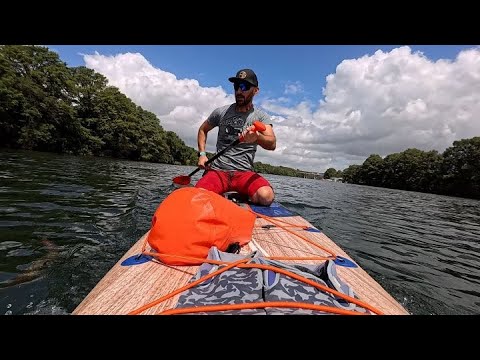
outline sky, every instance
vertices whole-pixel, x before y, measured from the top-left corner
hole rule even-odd
[[[361,164],[372,154],[384,156],[411,148],[427,151],[436,150],[441,153],[455,141],[480,135],[480,46],[476,45],[246,45],[145,45],[141,46],[73,45],[46,45],[50,50],[55,51],[68,66],[86,66],[104,75],[112,86],[116,87],[138,105],[156,115],[165,130],[175,132],[189,146],[197,148],[197,129],[215,108],[234,102],[233,86],[227,79],[243,68],[253,69],[257,74],[260,90],[254,99],[254,105],[270,114],[278,146],[272,152],[258,147],[255,160],[274,165],[315,172],[324,172],[329,168],[343,170],[350,165]],[[215,152],[217,129],[208,133],[207,152]]]

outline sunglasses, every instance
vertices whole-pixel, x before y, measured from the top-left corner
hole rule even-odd
[[[234,90],[236,91],[240,88],[241,91],[244,92],[250,90],[251,87],[253,87],[253,85],[249,83],[239,82],[241,83],[234,83]]]

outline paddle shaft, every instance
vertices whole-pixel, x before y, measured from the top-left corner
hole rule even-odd
[[[243,135],[242,135],[222,150],[215,154],[212,158],[207,160],[204,164],[205,165],[209,164],[230,149],[238,144],[244,140]],[[184,176],[179,176],[173,179],[173,183],[184,186],[190,184],[190,178],[197,172],[202,168],[198,167],[188,175]],[[255,120],[252,124],[255,128],[256,131],[265,131],[266,129],[265,125],[261,121]]]
[[[237,145],[241,142],[240,138],[237,139],[229,145],[217,153],[207,161],[206,161],[204,165],[208,165],[209,164],[227,151],[233,147]],[[198,167],[188,175],[186,176],[191,177],[200,170],[202,169]]]

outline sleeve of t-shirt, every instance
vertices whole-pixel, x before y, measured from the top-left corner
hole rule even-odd
[[[265,112],[264,111],[260,111],[258,116],[258,120],[259,120],[265,124],[273,126],[272,120],[270,115],[269,115]]]
[[[214,110],[207,119],[207,121],[210,125],[214,127],[219,125],[221,114],[220,110],[218,108]]]

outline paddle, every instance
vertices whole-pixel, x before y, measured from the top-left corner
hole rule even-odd
[[[179,185],[185,186],[190,184],[191,177],[202,168],[199,167],[190,173],[191,174],[178,176],[173,179],[173,183]],[[209,164],[230,149],[238,144],[243,141],[243,137],[239,137],[233,142],[229,145],[216,154],[211,158],[207,161],[206,161],[204,165],[208,165]],[[266,130],[265,125],[261,122],[257,120],[252,123],[255,127],[255,131],[262,131]]]

